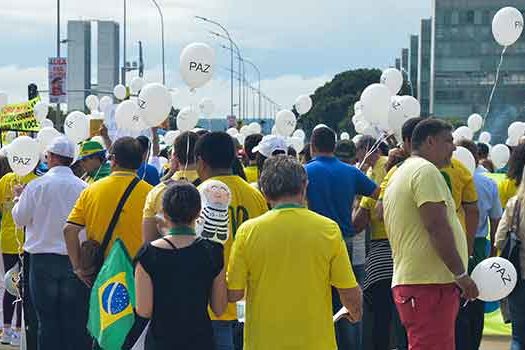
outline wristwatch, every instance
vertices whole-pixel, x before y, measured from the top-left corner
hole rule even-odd
[[[468,276],[468,272],[466,271],[458,275],[455,275],[454,277],[456,281],[457,281],[463,278]]]

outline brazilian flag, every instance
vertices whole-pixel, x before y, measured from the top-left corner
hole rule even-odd
[[[89,318],[87,327],[91,335],[95,338],[102,349],[120,349],[122,346],[126,337],[134,322],[134,314],[133,310],[135,303],[134,270],[128,253],[124,245],[120,239],[117,239],[114,244],[99,273],[91,291],[90,299]]]

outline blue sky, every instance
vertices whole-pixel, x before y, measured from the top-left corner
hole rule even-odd
[[[280,104],[290,105],[298,94],[309,93],[341,71],[361,67],[387,68],[400,53],[400,48],[409,45],[409,35],[419,33],[420,19],[431,16],[431,0],[359,0],[157,0],[164,11],[166,27],[168,86],[180,89],[180,104],[192,103],[191,99],[207,96],[215,99],[218,113],[227,109],[229,88],[228,73],[220,68],[213,83],[199,91],[196,96],[188,96],[178,76],[178,59],[181,48],[194,41],[204,41],[215,47],[220,66],[229,66],[228,52],[220,48],[219,42],[207,32],[216,28],[195,20],[194,14],[215,19],[225,25],[239,45],[243,53],[261,69],[263,90]],[[25,97],[25,87],[30,80],[35,80],[45,87],[47,57],[55,55],[56,29],[56,0],[8,0],[0,10],[0,90],[9,92],[11,103]],[[128,34],[128,56],[136,56],[136,40],[145,42],[146,80],[157,81],[160,77],[160,44],[158,15],[150,0],[127,0],[129,21]],[[100,19],[122,21],[122,0],[62,0],[62,38],[66,37],[66,22],[70,19]]]

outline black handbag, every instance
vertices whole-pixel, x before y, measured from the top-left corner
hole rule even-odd
[[[502,248],[500,256],[508,260],[513,264],[517,271],[518,279],[521,278],[520,259],[521,241],[518,236],[520,220],[521,208],[521,200],[517,198],[516,204],[514,208],[511,225],[508,231],[507,236]]]

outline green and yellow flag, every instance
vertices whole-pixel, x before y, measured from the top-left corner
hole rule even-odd
[[[91,291],[88,327],[90,334],[95,338],[102,349],[120,349],[122,346],[126,337],[134,322],[134,314],[133,310],[135,303],[134,270],[128,253],[124,245],[119,238],[114,243],[110,252],[104,263]]]

